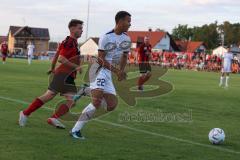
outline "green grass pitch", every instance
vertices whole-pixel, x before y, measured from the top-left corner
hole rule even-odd
[[[88,160],[129,160],[144,160],[148,159],[153,160],[161,159],[166,160],[238,160],[240,156],[240,75],[231,75],[229,90],[218,87],[219,77],[219,73],[213,73],[189,71],[170,70],[160,79],[172,84],[174,89],[170,93],[152,98],[137,98],[137,106],[129,107],[120,97],[118,108],[113,112],[104,116],[89,122],[83,130],[83,133],[87,139],[83,141],[74,140],[68,134],[75,121],[62,121],[68,128],[65,130],[58,130],[50,126],[46,122],[47,118],[52,114],[55,104],[63,99],[59,96],[47,104],[36,112],[32,114],[25,128],[21,128],[17,125],[18,115],[19,111],[27,107],[28,103],[41,94],[47,89],[48,83],[48,78],[46,72],[50,66],[50,62],[34,61],[30,67],[25,60],[8,59],[7,64],[0,66],[0,160],[41,160],[45,159],[58,160],[77,160],[81,159]],[[124,120],[123,118],[126,113],[133,115],[139,112],[146,114],[151,113],[156,113],[156,111],[172,115],[181,114],[185,113],[191,117],[186,121],[163,121],[159,122],[149,121],[137,121],[136,119]],[[208,140],[208,134],[211,129],[217,127],[224,129],[226,135],[226,139],[223,145],[215,146],[211,145]],[[85,105],[89,103],[90,99],[86,97],[79,101],[77,105],[71,112],[79,113]],[[78,84],[82,82],[83,77],[81,76],[77,79]],[[153,70],[158,70],[154,66]],[[121,86],[120,82],[117,86]],[[134,88],[135,84],[131,84]]]

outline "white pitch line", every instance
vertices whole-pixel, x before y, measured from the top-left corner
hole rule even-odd
[[[123,128],[133,131],[146,134],[149,135],[160,137],[167,139],[172,140],[189,144],[199,146],[213,149],[225,152],[236,154],[240,154],[240,152],[239,151],[235,151],[230,149],[222,148],[218,146],[204,144],[188,140],[175,137],[162,134],[157,133],[144,130],[135,128],[120,124],[114,123],[111,122],[98,119],[94,119],[94,121],[96,121],[100,123],[111,125],[111,126]],[[17,103],[22,104],[28,105],[30,103],[25,101],[24,101],[7,97],[0,96],[0,99]],[[53,111],[54,109],[47,107],[43,107],[44,109]]]

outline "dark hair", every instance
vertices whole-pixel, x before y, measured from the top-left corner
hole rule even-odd
[[[131,16],[131,14],[125,11],[120,11],[116,14],[115,18],[115,22],[118,23],[119,21],[119,20],[123,19],[127,16]]]
[[[78,25],[79,24],[81,24],[82,26],[83,22],[83,21],[75,19],[73,19],[69,22],[68,27],[69,28],[74,27]]]

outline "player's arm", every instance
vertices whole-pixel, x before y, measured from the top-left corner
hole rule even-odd
[[[59,54],[58,62],[66,66],[67,67],[77,70],[81,70],[80,64],[78,65],[71,62],[66,58],[64,56],[60,55]]]
[[[52,70],[54,70],[57,62],[58,61],[59,53],[60,52],[56,52],[56,53],[53,58],[52,60],[51,69]]]
[[[127,64],[128,56],[128,52],[124,52],[121,57],[120,62],[120,70],[123,71],[124,71]]]
[[[153,61],[153,56],[151,50],[148,55],[149,61]]]
[[[143,46],[141,45],[138,49],[138,57],[140,60],[143,56]],[[141,61],[142,61],[142,60],[141,59]]]
[[[81,56],[79,56],[79,60],[78,63],[79,69],[78,70],[80,74],[82,73],[82,69],[81,64],[82,66]]]
[[[72,42],[64,42],[62,46],[62,47],[59,48],[58,51],[59,52],[58,61],[60,64],[72,69],[73,70],[75,70],[80,71],[81,69],[80,63],[76,64],[71,62],[71,61],[68,60],[68,58],[71,54],[70,50],[72,50],[74,46],[75,45],[71,45]]]
[[[221,68],[225,67],[224,66],[224,57],[222,57]]]
[[[106,68],[117,75],[118,76],[118,80],[120,81],[126,78],[126,73],[123,71],[122,71],[119,69],[110,64],[105,58],[106,54],[103,50],[99,50],[98,53],[98,61],[99,65],[103,66],[102,67]]]
[[[57,51],[52,60],[51,67],[47,73],[48,74],[54,73],[54,71],[56,66],[57,60],[58,62],[59,52]]]
[[[152,62],[153,58],[152,53],[152,48],[151,46],[148,53],[148,57],[150,61],[151,60]]]

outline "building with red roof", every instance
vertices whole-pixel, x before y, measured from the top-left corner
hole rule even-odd
[[[181,52],[197,53],[205,52],[206,50],[206,44],[205,46],[204,42],[198,41],[176,41],[176,43],[178,47]]]
[[[137,48],[138,44],[139,44],[143,43],[144,39],[145,36],[149,37],[150,44],[152,45],[153,50],[157,50],[160,51],[164,50],[169,51],[179,51],[179,49],[177,45],[170,34],[168,32],[158,31],[154,31],[148,30],[150,31],[128,31],[127,33],[131,39],[132,43],[132,49]]]

